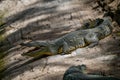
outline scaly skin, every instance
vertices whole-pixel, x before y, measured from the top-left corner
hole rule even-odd
[[[88,73],[89,74],[85,73],[86,67],[85,65],[79,65],[77,66],[73,66],[68,69],[65,73],[63,77],[63,80],[120,80],[120,79],[113,77],[108,76],[96,75],[92,75],[96,73],[91,74],[93,73],[90,74]]]
[[[41,55],[41,56],[45,54],[46,55],[55,55],[61,53],[69,53],[74,50],[78,48],[81,48],[86,46],[93,47],[98,44],[99,40],[103,39],[104,38],[112,33],[112,27],[111,23],[112,23],[110,18],[108,17],[104,17],[103,20],[103,22],[99,25],[94,28],[82,30],[75,31],[67,34],[57,39],[50,41],[34,41],[27,43],[23,43],[20,45],[31,47],[37,47],[41,49],[37,51],[39,53],[36,53],[37,52],[36,51],[28,53],[24,53],[23,55],[31,56],[35,56],[35,54],[37,54],[37,56]]]

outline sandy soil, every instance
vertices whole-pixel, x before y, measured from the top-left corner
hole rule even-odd
[[[6,8],[8,12],[6,15],[6,20],[8,21],[7,28],[9,28],[8,32],[6,33],[10,36],[8,40],[12,44],[15,46],[8,50],[8,54],[9,54],[5,59],[9,67],[5,72],[5,76],[2,80],[62,80],[63,75],[64,73],[70,66],[75,65],[85,64],[88,68],[87,71],[90,72],[97,72],[104,73],[107,75],[111,76],[120,77],[120,63],[119,65],[120,59],[120,54],[119,56],[120,50],[120,38],[116,37],[114,33],[111,35],[100,41],[99,45],[94,47],[95,48],[89,48],[87,47],[78,49],[74,51],[70,54],[64,55],[60,55],[50,56],[45,58],[39,59],[40,58],[36,59],[29,57],[20,55],[31,49],[31,48],[20,46],[19,43],[30,40],[52,40],[72,31],[74,31],[81,27],[81,26],[86,20],[90,19],[94,19],[102,16],[102,13],[98,13],[97,11],[92,10],[93,4],[96,5],[89,0],[87,2],[80,0],[47,0],[4,0],[0,5],[1,9],[0,10],[5,10]]]

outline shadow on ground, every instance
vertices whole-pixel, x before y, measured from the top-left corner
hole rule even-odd
[[[42,1],[38,1],[30,5],[33,7],[29,7],[29,8],[18,13],[12,15],[7,18],[7,24],[4,26],[8,26],[13,24],[17,22],[21,23],[23,22],[27,24],[23,26],[23,27],[17,30],[13,33],[8,36],[7,41],[10,43],[8,44],[14,45],[12,48],[17,47],[13,44],[21,40],[25,41],[26,40],[51,40],[59,37],[63,35],[72,31],[76,30],[76,28],[79,28],[82,22],[79,21],[81,20],[83,21],[89,19],[85,17],[87,17],[94,13],[91,11],[90,13],[86,14],[87,13],[82,11],[87,11],[87,9],[79,6],[75,7],[75,3],[73,7],[68,10],[59,10],[60,8],[60,4],[64,4],[68,2],[71,2],[71,0],[67,0],[56,3],[58,4],[54,4],[52,3],[56,0],[42,0]],[[59,69],[63,68],[64,70],[63,71],[69,66],[73,65],[76,61],[73,61],[73,63],[71,58],[69,58],[65,60],[61,63],[56,62],[47,64],[46,61],[47,58],[42,59],[35,59],[24,61],[20,61],[11,63],[9,68],[5,73],[8,78],[10,76],[11,79],[16,77],[20,75],[24,75],[25,71],[26,72],[34,73],[34,69],[38,66],[40,70],[44,68],[45,68],[46,71],[46,67],[45,66],[49,67],[49,69],[52,68],[53,71],[55,69],[51,67],[60,67],[57,69]],[[120,76],[115,73],[119,74],[119,64],[117,64],[119,61],[119,56],[120,58],[119,52],[117,52],[113,54],[116,55],[115,59],[114,59],[111,61],[106,61],[108,64],[110,69],[107,73],[110,75],[111,74],[116,76]],[[110,42],[104,42],[100,45],[105,45],[101,47],[105,50],[105,52],[101,54],[99,54],[104,56],[111,55],[111,54],[107,52],[112,52],[117,51],[119,50],[119,46],[118,43],[120,42],[114,41],[112,44],[112,41],[108,41]],[[8,52],[12,57],[25,52],[23,50],[23,47],[19,47],[21,48],[18,48]],[[53,78],[50,80],[58,80],[56,79],[58,76],[62,76],[62,75],[64,72],[61,72],[61,74],[55,75],[51,75],[45,76],[47,77],[42,80],[47,80],[49,77]],[[45,3],[49,2],[50,4],[49,6],[43,5],[45,6],[33,6],[31,5],[41,4],[41,2]],[[95,57],[88,60],[93,60],[94,63],[97,57],[98,58],[100,57],[96,56]],[[85,57],[86,61],[88,58],[86,58],[91,55],[90,54],[89,55],[85,55],[86,57]],[[70,62],[72,63],[64,63],[64,61]],[[96,63],[95,66],[99,65],[100,64]],[[81,62],[76,63],[79,64],[81,64]],[[25,49],[27,50],[29,48],[24,48]],[[18,64],[16,63],[22,63],[20,64],[16,65]],[[76,56],[72,57],[75,58]],[[87,19],[82,19],[85,18]],[[79,58],[82,59],[84,58]],[[105,65],[100,65],[103,66]],[[38,76],[40,77],[39,74]],[[30,59],[29,57],[28,59]],[[54,5],[51,5],[52,4]],[[75,14],[76,13],[78,14]],[[107,53],[109,54],[106,54]]]

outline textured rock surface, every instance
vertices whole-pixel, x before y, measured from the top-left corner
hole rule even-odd
[[[101,40],[99,45],[93,48],[82,48],[72,52],[72,54],[51,56],[46,58],[38,59],[34,59],[29,57],[21,56],[22,53],[26,52],[32,48],[24,47],[23,47],[18,44],[24,41],[35,40],[43,40],[54,39],[74,30],[79,29],[84,22],[89,19],[94,19],[102,16],[102,12],[101,14],[96,11],[92,10],[93,4],[92,0],[39,0],[2,0],[0,4],[0,10],[2,11],[6,11],[5,17],[5,21],[7,21],[6,27],[7,31],[6,33],[7,37],[7,40],[12,47],[7,52],[8,56],[5,57],[6,65],[9,65],[8,70],[7,68],[5,72],[6,76],[2,79],[5,80],[57,80],[62,80],[62,77],[66,69],[72,65],[86,64],[88,67],[88,71],[97,72],[102,72],[106,74],[106,75],[110,75],[118,77],[120,76],[120,67],[119,60],[120,62],[119,55],[119,47],[119,39],[114,39],[112,35],[108,37],[103,40]]]

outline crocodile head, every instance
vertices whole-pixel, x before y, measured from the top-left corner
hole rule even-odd
[[[22,54],[22,56],[26,56],[35,57],[41,57],[48,56],[52,54],[47,44],[43,42],[39,43],[41,42],[38,43],[32,42],[28,43],[23,43],[20,45],[30,47],[30,50]],[[41,44],[41,45],[40,46],[40,44]]]
[[[48,47],[35,47],[34,49],[30,50],[27,52],[22,54],[22,56],[26,56],[35,57],[39,57],[37,56],[41,57],[48,56],[52,54],[49,49]]]
[[[76,68],[78,68],[82,73],[86,73],[85,72],[87,68],[88,67],[84,64],[81,65],[76,66]]]
[[[30,50],[27,52],[22,54],[22,56],[26,56],[35,57],[39,57],[37,56],[42,57],[51,55],[51,53],[48,47],[35,47],[34,49]]]

